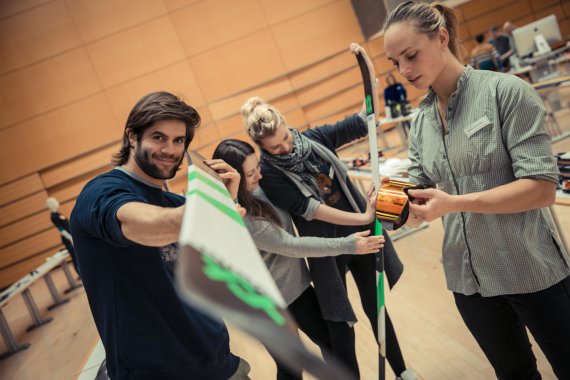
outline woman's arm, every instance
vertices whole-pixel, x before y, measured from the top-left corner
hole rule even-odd
[[[371,223],[375,217],[375,213],[377,193],[372,185],[368,191],[367,197],[368,199],[366,212],[362,213],[350,212],[339,210],[321,203],[318,206],[311,219],[315,219],[338,225],[351,225],[349,226],[365,225]],[[383,177],[382,182],[389,180],[387,177]]]
[[[383,246],[384,240],[384,236],[369,236],[370,232],[368,231],[359,232],[343,238],[326,238],[305,236],[303,237],[297,237],[290,234],[280,227],[275,225],[269,221],[260,219],[246,221],[246,223],[258,249],[268,252],[295,258],[314,257],[337,256],[343,254],[365,254],[377,252]]]
[[[556,184],[547,180],[543,180],[523,178],[507,184],[485,191],[461,195],[450,195],[440,190],[435,189],[415,190],[409,190],[409,194],[418,199],[422,203],[410,205],[410,214],[416,214],[419,218],[430,221],[449,213],[460,212],[466,212],[496,214],[522,212],[552,205],[555,199]]]

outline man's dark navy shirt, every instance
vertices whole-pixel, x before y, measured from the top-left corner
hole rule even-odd
[[[87,184],[78,197],[70,218],[72,235],[82,271],[82,278],[95,322],[105,348],[108,372],[111,379],[228,379],[236,370],[240,359],[229,352],[229,336],[224,324],[213,320],[183,303],[177,294],[170,265],[177,257],[177,247],[175,243],[165,247],[152,247],[140,245],[129,240],[124,236],[116,216],[118,209],[127,203],[138,202],[164,207],[178,207],[184,203],[184,198],[139,181],[120,170],[115,169],[99,176]]]

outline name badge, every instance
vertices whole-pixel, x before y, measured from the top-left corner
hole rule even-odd
[[[483,117],[479,119],[466,128],[464,131],[468,138],[469,137],[470,137],[477,132],[483,128],[487,126],[491,125],[491,121],[489,120],[487,116],[483,116]]]

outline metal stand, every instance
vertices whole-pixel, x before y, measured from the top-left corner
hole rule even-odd
[[[424,221],[421,225],[415,228],[411,228],[404,225],[396,233],[390,234],[391,240],[395,241],[406,236],[418,231],[418,230],[423,229],[429,227],[429,223],[425,222]]]
[[[60,306],[70,301],[69,300],[68,298],[65,299],[60,296],[55,285],[50,273],[47,273],[44,277],[44,279],[47,285],[54,302],[54,303],[46,308],[49,310],[51,310]]]
[[[36,328],[48,323],[53,320],[52,316],[45,319],[42,319],[36,304],[28,288],[22,292],[23,298],[34,323],[27,328],[26,331],[29,332]]]
[[[78,288],[82,287],[82,284],[77,282],[73,277],[69,268],[69,265],[66,260],[63,260],[61,264],[62,269],[64,272],[70,287],[63,292],[66,293],[66,294]]]
[[[18,345],[4,316],[3,312],[0,309],[0,332],[6,347],[7,351],[0,354],[0,361],[22,350],[28,349],[31,343],[26,343]]]

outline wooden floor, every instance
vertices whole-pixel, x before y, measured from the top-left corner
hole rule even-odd
[[[462,322],[454,305],[451,293],[446,289],[440,256],[443,232],[440,221],[433,221],[429,227],[397,241],[395,245],[405,266],[404,274],[395,288],[387,296],[387,305],[398,335],[407,365],[415,370],[421,379],[464,379],[483,380],[495,378],[492,369]],[[71,302],[50,312],[45,309],[52,302],[44,281],[39,281],[30,288],[43,316],[54,316],[54,321],[27,334],[25,330],[31,321],[21,297],[17,297],[4,308],[4,313],[19,342],[31,342],[30,348],[0,362],[0,378],[17,380],[38,379],[74,379],[82,368],[88,354],[95,344],[98,338],[83,289],[76,290],[70,294]],[[349,292],[360,321],[356,325],[357,349],[362,379],[377,379],[377,349],[370,326],[361,309],[354,283],[349,280]],[[251,379],[262,380],[275,378],[275,366],[263,347],[254,340],[230,326],[232,351],[248,360],[252,366]],[[570,206],[554,206],[563,230],[570,240]],[[537,345],[533,345],[544,380],[555,380],[551,369]],[[553,145],[554,152],[570,151],[570,137]],[[566,130],[570,129],[570,112],[563,111],[560,115],[559,123]],[[56,272],[54,279],[60,290],[67,286],[62,272]],[[354,146],[342,153],[356,155],[364,150],[363,145]],[[399,134],[394,130],[387,133],[390,143],[399,143]],[[394,378],[390,370],[387,379]],[[316,349],[308,342],[309,347]]]

